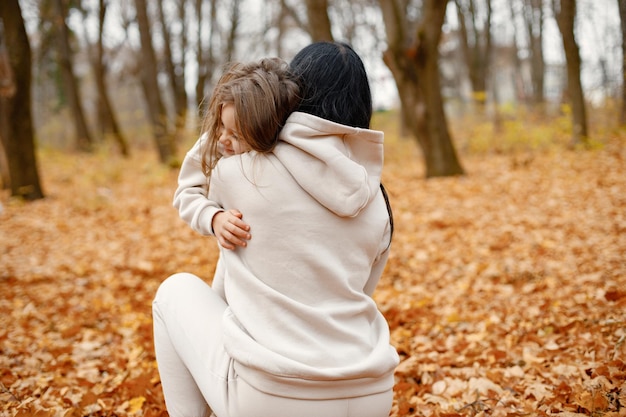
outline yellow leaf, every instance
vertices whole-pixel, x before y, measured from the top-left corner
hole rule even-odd
[[[140,397],[135,397],[130,400],[129,403],[129,411],[128,409],[129,414],[133,414],[139,412],[142,408],[146,400],[146,398],[142,396],[138,396]]]

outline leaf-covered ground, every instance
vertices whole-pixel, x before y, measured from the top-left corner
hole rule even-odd
[[[390,324],[393,342],[403,359],[397,370],[393,416],[421,416],[626,415],[626,148],[624,138],[614,137],[596,150],[553,150],[462,155],[467,177],[424,180],[418,153],[410,142],[392,141],[387,146],[388,160],[383,177],[394,207],[396,232],[390,261],[375,296]],[[194,234],[179,218],[170,204],[177,173],[157,165],[152,151],[138,152],[128,161],[106,153],[89,156],[43,152],[39,161],[47,199],[25,204],[1,194],[0,233],[0,416],[166,415],[152,346],[151,300],[160,282],[173,272],[189,271],[210,279],[217,254],[214,240]]]

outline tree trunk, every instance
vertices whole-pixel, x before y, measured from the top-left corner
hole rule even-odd
[[[171,163],[174,159],[175,155],[174,144],[167,128],[167,114],[161,97],[158,83],[157,62],[155,53],[152,42],[149,20],[148,20],[146,0],[135,0],[138,27],[139,27],[141,46],[141,80],[151,122],[155,141],[161,163]]]
[[[511,50],[511,60],[513,63],[513,73],[512,80],[515,90],[515,99],[526,103],[526,95],[523,77],[521,73],[521,60],[519,56],[518,39],[518,34],[517,25],[513,24],[513,44]],[[517,13],[515,8],[516,0],[509,0],[509,8],[511,21],[514,22]]]
[[[15,89],[5,97],[0,97],[0,137],[7,158],[10,181],[11,195],[21,197],[27,200],[39,199],[44,197],[40,182],[36,159],[31,108],[31,50],[18,0],[1,0],[0,5],[0,19],[3,24],[8,52],[10,67],[14,79]]]
[[[543,20],[544,16],[543,7],[543,0],[524,0],[525,4],[523,16],[525,21],[528,34],[528,40],[530,52],[531,66],[531,75],[533,94],[533,104],[540,105],[544,103],[544,82],[545,64],[543,52]]]
[[[233,0],[231,8],[231,15],[230,19],[231,25],[228,38],[227,39],[225,55],[226,59],[226,62],[231,62],[235,53],[235,43],[236,43],[238,27],[240,22],[240,4],[241,0]]]
[[[174,61],[171,45],[172,39],[169,27],[166,21],[163,9],[163,0],[157,1],[163,39],[164,66],[167,73],[174,99],[176,136],[184,126],[185,122],[187,106],[187,97],[184,86],[184,81],[185,42],[181,41],[181,49],[182,53],[181,62],[177,65]],[[177,21],[182,22],[181,38],[185,39],[184,31],[185,25],[184,12],[185,0],[178,0],[181,2],[177,6],[177,11],[179,14]]]
[[[568,94],[572,107],[573,131],[572,144],[588,144],[588,130],[585,101],[580,76],[581,60],[578,46],[575,39],[574,30],[574,26],[576,11],[576,0],[552,0],[554,12],[556,17],[557,23],[562,36],[566,60],[567,72],[567,86]]]
[[[455,0],[458,14],[462,47],[468,71],[473,93],[473,101],[482,109],[486,103],[487,93],[487,79],[490,60],[492,40],[491,33],[491,17],[492,13],[491,0],[486,0],[486,8],[485,19],[480,25],[477,21],[478,14],[476,9],[475,0]]]
[[[96,53],[91,60],[95,78],[95,82],[98,94],[99,119],[101,128],[103,133],[109,133],[113,135],[122,155],[129,156],[129,150],[126,138],[123,135],[113,111],[108,92],[106,80],[106,72],[104,62],[103,31],[107,5],[105,0],[99,0],[98,21],[99,19],[98,34],[96,48]]]
[[[276,56],[283,56],[283,43],[285,39],[285,33],[287,32],[287,28],[286,21],[289,14],[288,8],[286,4],[285,0],[280,0],[279,5],[279,10],[277,19],[276,26],[278,30],[278,35],[276,41]]]
[[[180,36],[180,44],[179,46],[182,53],[180,61],[175,68],[175,77],[177,77],[175,98],[177,107],[177,129],[185,128],[184,127],[187,120],[188,108],[188,96],[186,88],[186,58],[188,51],[188,46],[189,42],[187,28],[187,0],[179,0],[177,3],[178,18],[183,24]]]
[[[5,42],[6,42],[3,28],[0,24],[0,100],[5,99],[11,99],[16,93],[16,89],[14,76]],[[7,116],[0,105],[0,189],[10,189],[10,176],[8,163],[5,147],[2,141],[2,137],[6,137],[8,132],[7,128],[9,123]]]
[[[313,42],[324,41],[333,41],[333,37],[331,29],[331,25],[328,13],[328,0],[306,0],[307,13],[308,19],[308,31],[311,36]]]
[[[446,9],[447,1],[429,0],[424,1],[421,20],[417,26],[417,33],[409,33],[407,20],[403,9],[393,0],[379,0],[386,28],[388,48],[383,57],[395,80],[401,103],[402,118],[422,149],[426,167],[426,177],[461,175],[464,171],[459,162],[449,132],[440,88],[439,59],[438,47]]]
[[[626,0],[618,0],[618,5],[620,18],[622,38],[622,103],[620,117],[620,122],[622,125],[626,125]]]
[[[57,31],[57,42],[58,63],[61,73],[64,87],[74,124],[77,137],[77,148],[82,151],[91,151],[93,146],[93,141],[88,129],[81,103],[79,87],[78,82],[73,71],[72,54],[69,42],[69,30],[65,20],[67,16],[67,9],[63,0],[54,0],[54,2],[57,14],[55,20]]]
[[[206,88],[213,72],[215,64],[213,44],[217,25],[217,0],[210,0],[209,4],[210,8],[209,19],[208,25],[204,19],[203,7],[205,0],[196,0],[195,7],[197,17],[198,39],[196,51],[196,55],[198,63],[198,74],[195,91],[196,97],[196,105],[199,110],[203,108]],[[202,33],[202,27],[209,27],[209,33],[208,40],[206,46],[202,41],[203,38]],[[207,53],[205,57],[204,51]]]
[[[284,12],[286,16],[289,16],[293,21],[295,25],[300,28],[307,28],[307,33],[312,36],[310,27],[308,29],[308,23],[303,21],[295,9],[292,5],[288,4],[287,0],[280,0],[280,6]],[[307,7],[307,14],[309,13],[308,6]],[[322,19],[325,19],[329,21],[328,17]],[[308,16],[307,19],[308,21]],[[330,27],[330,22],[329,25]]]
[[[203,35],[202,27],[205,27],[204,22],[203,6],[205,2],[202,0],[195,0],[194,8],[195,6],[197,32],[196,36],[198,40],[197,41],[195,50],[196,60],[198,64],[198,74],[196,79],[195,92],[196,108],[200,109],[203,103],[205,92],[206,80],[209,73],[207,68],[208,64],[204,54],[205,47],[202,41]],[[212,25],[209,25],[211,32],[213,29]],[[216,0],[211,0],[212,5]]]

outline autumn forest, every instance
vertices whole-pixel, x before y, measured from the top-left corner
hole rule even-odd
[[[384,182],[392,205],[395,229],[389,261],[373,297],[390,325],[392,343],[399,355],[391,416],[623,416],[626,412],[626,58],[626,0],[308,0],[304,2],[265,0],[1,0],[0,13],[0,417],[52,416],[167,416],[152,341],[151,302],[160,283],[171,274],[185,270],[211,281],[219,252],[215,238],[199,236],[182,221],[171,204],[181,159],[197,137],[207,98],[225,63],[277,55],[289,61],[299,49],[315,40],[347,40],[363,58],[370,77],[375,109],[372,126],[385,132]]]

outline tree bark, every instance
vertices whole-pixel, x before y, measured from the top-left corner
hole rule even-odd
[[[588,130],[585,101],[580,76],[581,60],[578,46],[575,39],[574,26],[576,11],[576,0],[552,0],[553,8],[559,29],[561,33],[565,52],[567,72],[567,89],[572,108],[573,134],[572,139],[572,144],[588,144]]]
[[[331,25],[328,13],[328,0],[306,0],[307,13],[308,19],[308,30],[313,42],[324,41],[333,41],[333,37],[331,29]]]
[[[410,32],[405,10],[394,0],[379,0],[386,28],[388,48],[383,57],[395,80],[401,103],[402,118],[407,127],[416,139],[422,151],[426,167],[426,178],[464,174],[449,133],[440,87],[439,60],[438,48],[447,5],[447,1],[424,0],[421,19],[418,23],[416,32]]]
[[[99,22],[95,56],[91,57],[92,66],[94,73],[95,82],[98,94],[98,110],[100,125],[103,133],[108,133],[112,134],[119,148],[120,152],[124,156],[129,156],[128,142],[122,133],[112,108],[106,81],[106,70],[104,62],[103,33],[107,6],[106,0],[99,0],[98,17]]]
[[[276,41],[276,56],[283,56],[283,43],[285,39],[285,33],[287,32],[287,28],[286,21],[289,14],[288,6],[286,4],[285,0],[279,0],[279,10],[277,18],[276,26],[278,29],[278,35]]]
[[[3,23],[4,33],[8,47],[8,56],[15,87],[11,94],[0,96],[0,138],[6,154],[10,179],[11,195],[20,197],[26,200],[36,200],[44,197],[39,178],[36,157],[31,107],[31,50],[18,0],[1,0],[0,5],[0,19]]]
[[[225,58],[226,56],[226,62],[231,62],[235,53],[235,43],[236,43],[238,27],[240,22],[240,0],[233,0],[231,8],[231,15],[230,19],[231,25],[226,45]]]
[[[280,0],[280,5],[286,16],[289,16],[293,21],[296,27],[305,28],[308,34],[311,35],[311,31],[308,27],[307,22],[304,22],[293,6],[289,4],[286,0]],[[309,12],[307,6],[307,15]]]
[[[0,100],[7,99],[11,99],[16,93],[16,89],[14,76],[10,61],[8,52],[6,48],[4,31],[2,26],[0,26]],[[4,102],[0,101],[0,189],[10,189],[10,176],[8,163],[9,163],[6,153],[5,147],[1,138],[7,136],[9,122],[6,113],[2,111]]]
[[[141,80],[145,98],[148,109],[148,115],[151,121],[155,142],[161,163],[171,163],[175,156],[174,144],[168,131],[167,116],[166,110],[161,97],[158,82],[157,62],[155,52],[152,43],[151,32],[148,17],[146,0],[135,0],[138,27],[139,27],[141,46]]]
[[[532,90],[533,104],[540,105],[544,103],[544,90],[545,64],[543,50],[543,31],[544,27],[543,22],[544,15],[543,6],[543,0],[524,0],[525,4],[523,15],[528,34],[528,39],[531,63],[531,70]]]
[[[198,75],[195,89],[196,99],[196,105],[198,109],[202,109],[205,97],[205,93],[215,67],[214,41],[217,27],[217,0],[212,0],[208,3],[210,7],[208,24],[206,21],[203,10],[203,5],[207,3],[203,0],[196,0],[195,4],[195,8],[197,15],[198,41],[196,51],[196,55],[198,63]],[[202,32],[203,27],[209,27],[209,34],[206,46],[202,41],[203,37]]]
[[[513,71],[512,82],[515,87],[515,98],[521,102],[527,103],[527,98],[524,80],[524,78],[521,73],[521,60],[519,54],[517,25],[513,23],[513,44],[511,50],[511,60],[513,64]],[[515,5],[518,4],[516,0],[509,0],[509,9],[511,22],[514,22],[517,13]],[[524,7],[522,3],[522,10]]]
[[[468,71],[473,93],[474,102],[481,107],[485,106],[487,95],[487,80],[490,61],[492,43],[491,30],[491,19],[492,13],[491,0],[486,0],[486,9],[485,19],[480,26],[482,26],[482,31],[477,21],[478,15],[475,4],[475,0],[455,0],[458,14],[462,47]]]
[[[185,91],[184,66],[186,49],[184,32],[185,28],[185,20],[184,16],[185,0],[178,0],[177,9],[177,20],[182,23],[180,48],[182,55],[180,64],[175,63],[172,52],[172,38],[169,26],[167,23],[163,9],[163,0],[157,1],[163,39],[164,66],[166,70],[174,98],[176,136],[183,127],[185,123],[187,106],[187,96]]]
[[[77,79],[74,74],[72,60],[72,53],[69,42],[69,30],[65,20],[67,16],[67,9],[64,0],[55,0],[54,2],[57,14],[54,19],[57,30],[57,43],[58,63],[61,73],[63,79],[63,83],[70,110],[72,116],[77,137],[77,148],[82,151],[91,151],[93,147],[93,140],[89,132],[81,103],[80,90]]]
[[[620,18],[622,38],[622,42],[621,46],[622,50],[622,105],[620,115],[620,122],[622,125],[626,125],[626,0],[618,0],[618,5]]]

